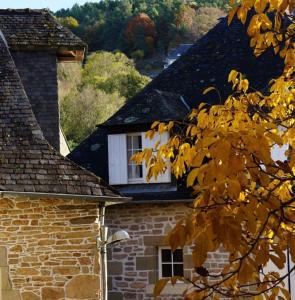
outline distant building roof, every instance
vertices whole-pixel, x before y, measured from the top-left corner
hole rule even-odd
[[[193,44],[181,44],[177,46],[177,47],[170,50],[167,56],[167,59],[175,60],[177,59],[187,51]]]
[[[86,170],[78,166],[66,158],[63,157],[50,146],[43,136],[34,115],[12,58],[6,45],[2,37],[0,37],[0,138],[0,192],[19,192],[72,195],[88,198],[103,197],[108,199],[113,198],[118,200],[122,199],[118,192],[106,184],[103,180]]]
[[[22,9],[0,9],[0,27],[6,39],[11,50],[31,50],[54,49],[62,53],[66,56],[65,52],[75,51],[80,50],[80,53],[75,54],[81,56],[83,51],[87,46],[81,39],[76,36],[67,28],[60,25],[55,18],[49,11],[44,9],[40,10]],[[67,53],[67,55],[74,54],[72,53]],[[79,61],[83,58],[79,57]]]

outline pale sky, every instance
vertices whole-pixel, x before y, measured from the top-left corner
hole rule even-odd
[[[97,2],[100,0],[0,0],[0,9],[3,8],[30,8],[34,9],[43,8],[48,8],[53,11],[55,11],[62,8],[68,8],[72,7],[75,3],[82,4],[86,3],[87,2]]]

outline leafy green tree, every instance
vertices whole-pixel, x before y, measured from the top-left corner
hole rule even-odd
[[[126,99],[130,98],[137,93],[149,82],[149,78],[141,75],[135,68],[133,61],[127,58],[127,56],[121,53],[97,52],[89,56],[84,67],[79,64],[60,64],[58,71],[61,124],[64,132],[71,146],[75,146],[94,130],[95,126],[103,122],[113,114],[125,103]]]
[[[102,90],[96,89],[92,86],[86,85],[79,90],[75,90],[68,94],[60,103],[61,121],[63,130],[68,140],[74,145],[80,142],[94,130],[95,125],[104,121],[124,104],[125,99],[116,92],[111,94],[106,93]]]
[[[73,17],[69,16],[68,17],[58,18],[58,22],[63,25],[71,29],[74,29],[78,27],[79,25],[78,21]]]
[[[149,78],[140,74],[135,68],[134,62],[121,52],[114,53],[106,52],[96,52],[89,56],[83,71],[83,84],[91,85],[108,93],[118,92],[122,97],[129,98],[133,97],[138,92],[149,82]]]

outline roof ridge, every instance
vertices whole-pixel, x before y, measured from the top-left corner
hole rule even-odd
[[[62,51],[67,50],[80,50],[84,51],[87,46],[81,39],[76,36],[67,28],[59,24],[57,20],[50,10],[46,9],[0,9],[0,27],[7,40],[10,50],[29,49],[53,49]]]
[[[6,13],[8,14],[11,13],[15,14],[16,13],[22,14],[27,13],[36,13],[40,14],[45,13],[51,13],[51,11],[50,10],[46,8],[40,9],[23,8],[17,9],[8,8],[6,9],[0,9],[0,12],[1,14]]]

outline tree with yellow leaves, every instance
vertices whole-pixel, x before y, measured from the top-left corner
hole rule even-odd
[[[174,284],[178,279],[192,283],[185,296],[185,300],[230,298],[237,299],[248,297],[255,299],[290,299],[289,294],[283,282],[289,273],[277,272],[265,272],[265,268],[270,261],[280,270],[286,265],[286,251],[290,252],[291,259],[295,263],[295,89],[294,81],[295,67],[295,43],[294,0],[242,0],[229,2],[232,8],[228,16],[228,24],[236,16],[244,25],[248,19],[248,31],[255,56],[263,55],[264,50],[270,48],[284,60],[285,68],[281,76],[271,81],[267,92],[250,91],[248,79],[233,69],[228,76],[228,81],[232,84],[233,92],[222,105],[209,106],[203,102],[197,109],[192,111],[184,122],[154,123],[146,135],[151,138],[157,133],[170,132],[170,140],[164,145],[155,144],[156,152],[149,149],[135,155],[133,159],[138,162],[145,161],[148,167],[148,177],[156,176],[169,167],[176,178],[186,176],[187,186],[192,188],[196,196],[193,205],[194,211],[178,222],[168,237],[172,250],[190,244],[193,248],[192,258],[196,272],[194,278],[178,278],[162,279],[156,284],[154,294],[158,296],[169,280]],[[203,267],[209,253],[222,248],[228,252],[228,260],[220,274],[212,273]],[[273,155],[273,148],[285,147],[285,157],[278,158]],[[215,88],[208,88],[203,93],[208,93]]]

